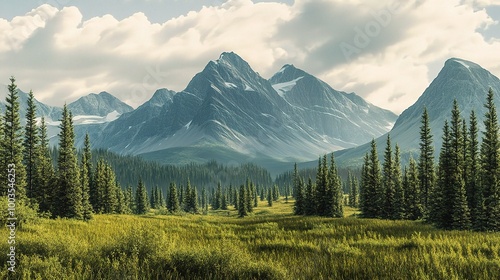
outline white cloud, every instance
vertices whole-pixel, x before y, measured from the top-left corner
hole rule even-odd
[[[296,0],[292,6],[276,3],[254,3],[249,0],[230,0],[218,6],[206,7],[160,24],[151,23],[144,13],[136,13],[122,20],[106,15],[83,21],[81,12],[75,7],[55,8],[45,4],[23,16],[14,17],[11,21],[0,19],[0,62],[4,67],[0,68],[0,75],[6,84],[10,76],[15,75],[21,88],[25,90],[33,89],[37,98],[49,104],[60,105],[92,92],[108,91],[135,107],[148,99],[157,88],[164,87],[181,91],[193,76],[210,60],[215,59],[222,51],[234,51],[248,61],[253,68],[267,78],[286,63],[291,63],[325,80],[336,89],[355,92],[377,105],[399,112],[414,103],[448,57],[459,57],[476,62],[500,76],[500,39],[483,39],[481,31],[497,25],[483,7],[499,4],[497,0],[446,0],[440,1],[414,0],[400,6],[398,1],[374,2],[343,0]]]

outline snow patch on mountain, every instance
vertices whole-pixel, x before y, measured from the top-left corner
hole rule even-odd
[[[298,81],[304,77],[300,77],[295,79],[294,80],[282,83],[280,83],[272,85],[272,86],[276,91],[279,95],[283,97],[284,95],[295,87]]]
[[[470,66],[464,62],[460,60],[453,60],[456,62],[460,63],[462,65],[470,71],[471,71],[470,68]]]

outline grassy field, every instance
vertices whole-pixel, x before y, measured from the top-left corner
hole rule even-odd
[[[336,219],[313,217],[299,217],[291,215],[293,203],[278,202],[269,208],[262,202],[251,217],[237,218],[235,211],[214,211],[206,215],[167,216],[151,214],[144,216],[110,215],[96,215],[93,221],[87,223],[73,220],[42,220],[35,224],[29,224],[17,232],[16,248],[19,261],[14,279],[22,279],[294,279],[500,279],[500,233],[481,233],[437,230],[420,222],[370,220],[355,218],[353,209],[346,209],[346,218]],[[4,260],[0,278],[7,279],[7,266]],[[0,249],[4,257],[8,251],[7,242],[1,242]],[[0,233],[4,241],[8,235],[7,228],[1,228]]]

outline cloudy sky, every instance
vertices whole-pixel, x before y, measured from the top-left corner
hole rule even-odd
[[[292,64],[324,80],[336,89],[359,94],[374,104],[398,113],[414,103],[450,57],[457,57],[476,62],[500,77],[500,0],[414,0],[404,1],[324,0],[252,1],[248,0],[114,0],[107,1],[87,0],[13,1],[0,1],[0,83],[7,84],[10,76],[15,76],[21,89],[25,91],[32,89],[37,99],[51,105],[60,105],[92,92],[108,91],[134,107],[149,99],[157,88],[167,88],[178,91],[183,90],[191,78],[211,60],[217,59],[222,51],[235,51],[264,77],[269,78],[285,64]]]

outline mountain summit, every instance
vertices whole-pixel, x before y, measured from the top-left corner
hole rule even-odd
[[[115,111],[119,114],[122,114],[133,110],[133,108],[121,101],[117,98],[110,94],[106,92],[102,92],[98,94],[92,93],[88,95],[84,96],[73,102],[68,105],[68,109],[75,115],[84,115],[105,116]]]

